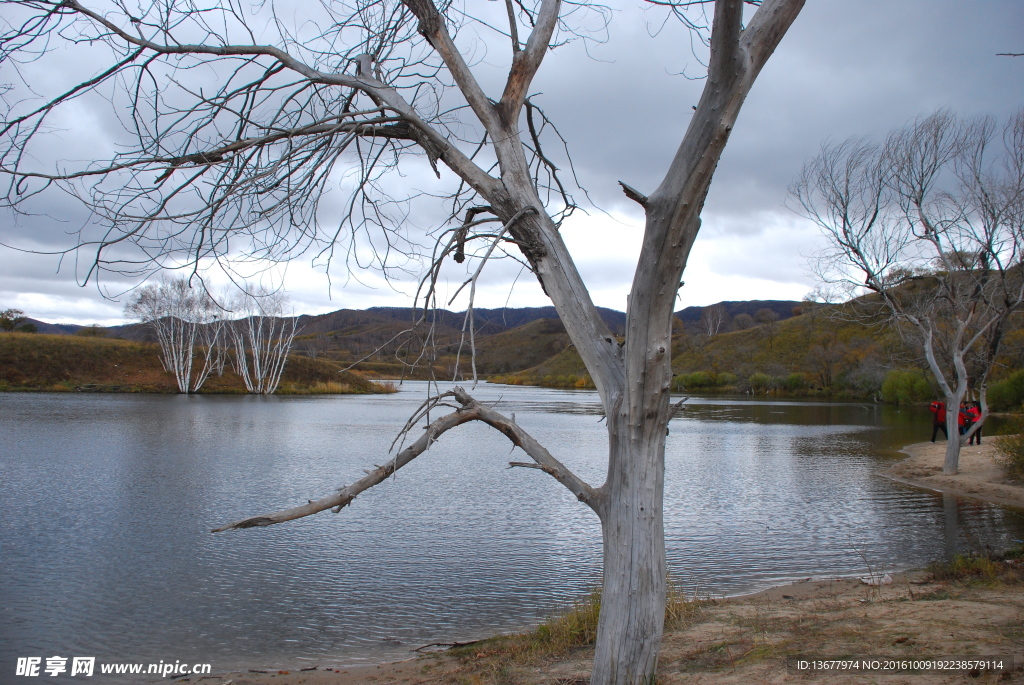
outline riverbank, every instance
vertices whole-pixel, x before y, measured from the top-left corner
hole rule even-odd
[[[959,460],[959,472],[953,476],[941,475],[946,446],[945,442],[911,444],[901,451],[909,456],[879,474],[896,481],[931,490],[977,499],[1024,510],[1024,488],[1020,484],[1007,482],[1004,470],[996,461],[997,454],[993,439],[984,437],[984,444],[962,447]]]
[[[1024,560],[1014,559],[997,563],[982,560],[958,571],[917,572],[895,575],[891,584],[872,587],[858,579],[809,579],[749,596],[692,602],[666,634],[660,653],[659,685],[702,683],[727,684],[800,682],[838,684],[872,682],[901,683],[1024,682]],[[555,657],[531,657],[507,646],[516,639],[499,637],[443,653],[428,654],[402,662],[355,668],[318,666],[308,671],[263,670],[222,674],[220,682],[230,681],[234,685],[417,685],[458,683],[486,685],[586,685],[592,661],[592,647],[583,647]],[[815,658],[854,657],[925,659],[932,657],[1012,657],[1016,670],[1009,672],[952,673],[930,672],[889,674],[853,672],[798,673],[789,669],[787,660],[803,656]]]
[[[173,375],[162,367],[159,345],[109,338],[17,333],[0,334],[0,392],[84,392],[177,394],[178,387]],[[393,384],[374,382],[333,362],[293,354],[289,356],[276,394],[367,394],[396,392]],[[210,375],[200,392],[204,394],[246,394],[245,384],[228,363],[221,372]]]

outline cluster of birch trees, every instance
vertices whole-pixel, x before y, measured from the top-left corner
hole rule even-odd
[[[221,376],[229,359],[250,394],[272,394],[277,389],[297,330],[297,317],[286,314],[288,297],[280,292],[269,292],[262,288],[253,292],[242,291],[224,299],[225,305],[219,304],[205,288],[192,286],[186,277],[177,277],[138,288],[125,308],[126,315],[152,329],[161,348],[161,362],[165,370],[173,374],[180,393],[196,393],[213,373]]]

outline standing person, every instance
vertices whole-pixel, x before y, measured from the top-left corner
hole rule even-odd
[[[938,430],[941,429],[948,442],[948,433],[946,425],[946,406],[944,402],[938,401],[934,401],[930,404],[929,409],[933,415],[933,428],[931,438],[931,442],[935,443]]]
[[[981,413],[980,402],[974,401],[967,410],[968,420],[967,429],[969,430],[972,425],[980,421],[982,412]],[[981,445],[981,438],[982,428],[980,425],[977,430],[971,437],[969,443],[971,445]]]
[[[958,416],[958,431],[959,435],[964,435],[970,427],[969,422],[969,418],[967,412],[967,405],[964,401],[959,407]]]

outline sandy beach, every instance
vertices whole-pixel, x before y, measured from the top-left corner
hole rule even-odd
[[[995,460],[996,452],[993,438],[985,438],[982,445],[963,447],[960,454],[959,473],[953,476],[941,475],[946,446],[945,442],[927,442],[910,445],[901,450],[909,456],[880,474],[897,481],[928,489],[991,502],[1001,505],[1024,509],[1024,485],[1006,481],[1003,469]]]
[[[870,585],[863,579],[812,578],[752,595],[721,599],[701,598],[689,605],[686,615],[665,633],[659,664],[658,684],[828,683],[842,685],[848,683],[938,684],[943,683],[1024,683],[1024,559],[1009,559],[954,577],[924,570],[892,575],[888,584]],[[303,671],[255,667],[251,670],[206,676],[193,681],[226,685],[443,685],[587,685],[594,650],[586,646],[558,656],[526,656],[509,649],[507,641],[500,637],[453,650],[413,656],[408,660],[374,666],[344,668],[322,665]],[[1024,509],[1024,487],[1005,482],[1003,471],[994,459],[994,444],[963,448],[957,476],[941,476],[945,443],[920,443],[903,449],[909,456],[880,475],[917,486]],[[1003,670],[900,672],[841,670],[797,671],[792,659],[854,659],[924,660],[942,658],[975,659],[997,657],[1003,661]]]

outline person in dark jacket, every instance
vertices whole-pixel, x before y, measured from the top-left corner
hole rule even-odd
[[[948,441],[948,433],[946,425],[946,406],[944,402],[934,401],[930,404],[929,408],[933,415],[933,429],[931,437],[931,442],[935,443],[938,430],[941,430]]]
[[[967,420],[970,422],[966,425],[968,431],[972,425],[980,421],[982,412],[980,406],[980,402],[975,401],[968,406],[967,413]],[[982,427],[979,426],[976,432],[971,437],[969,443],[971,445],[981,445],[981,439]]]

